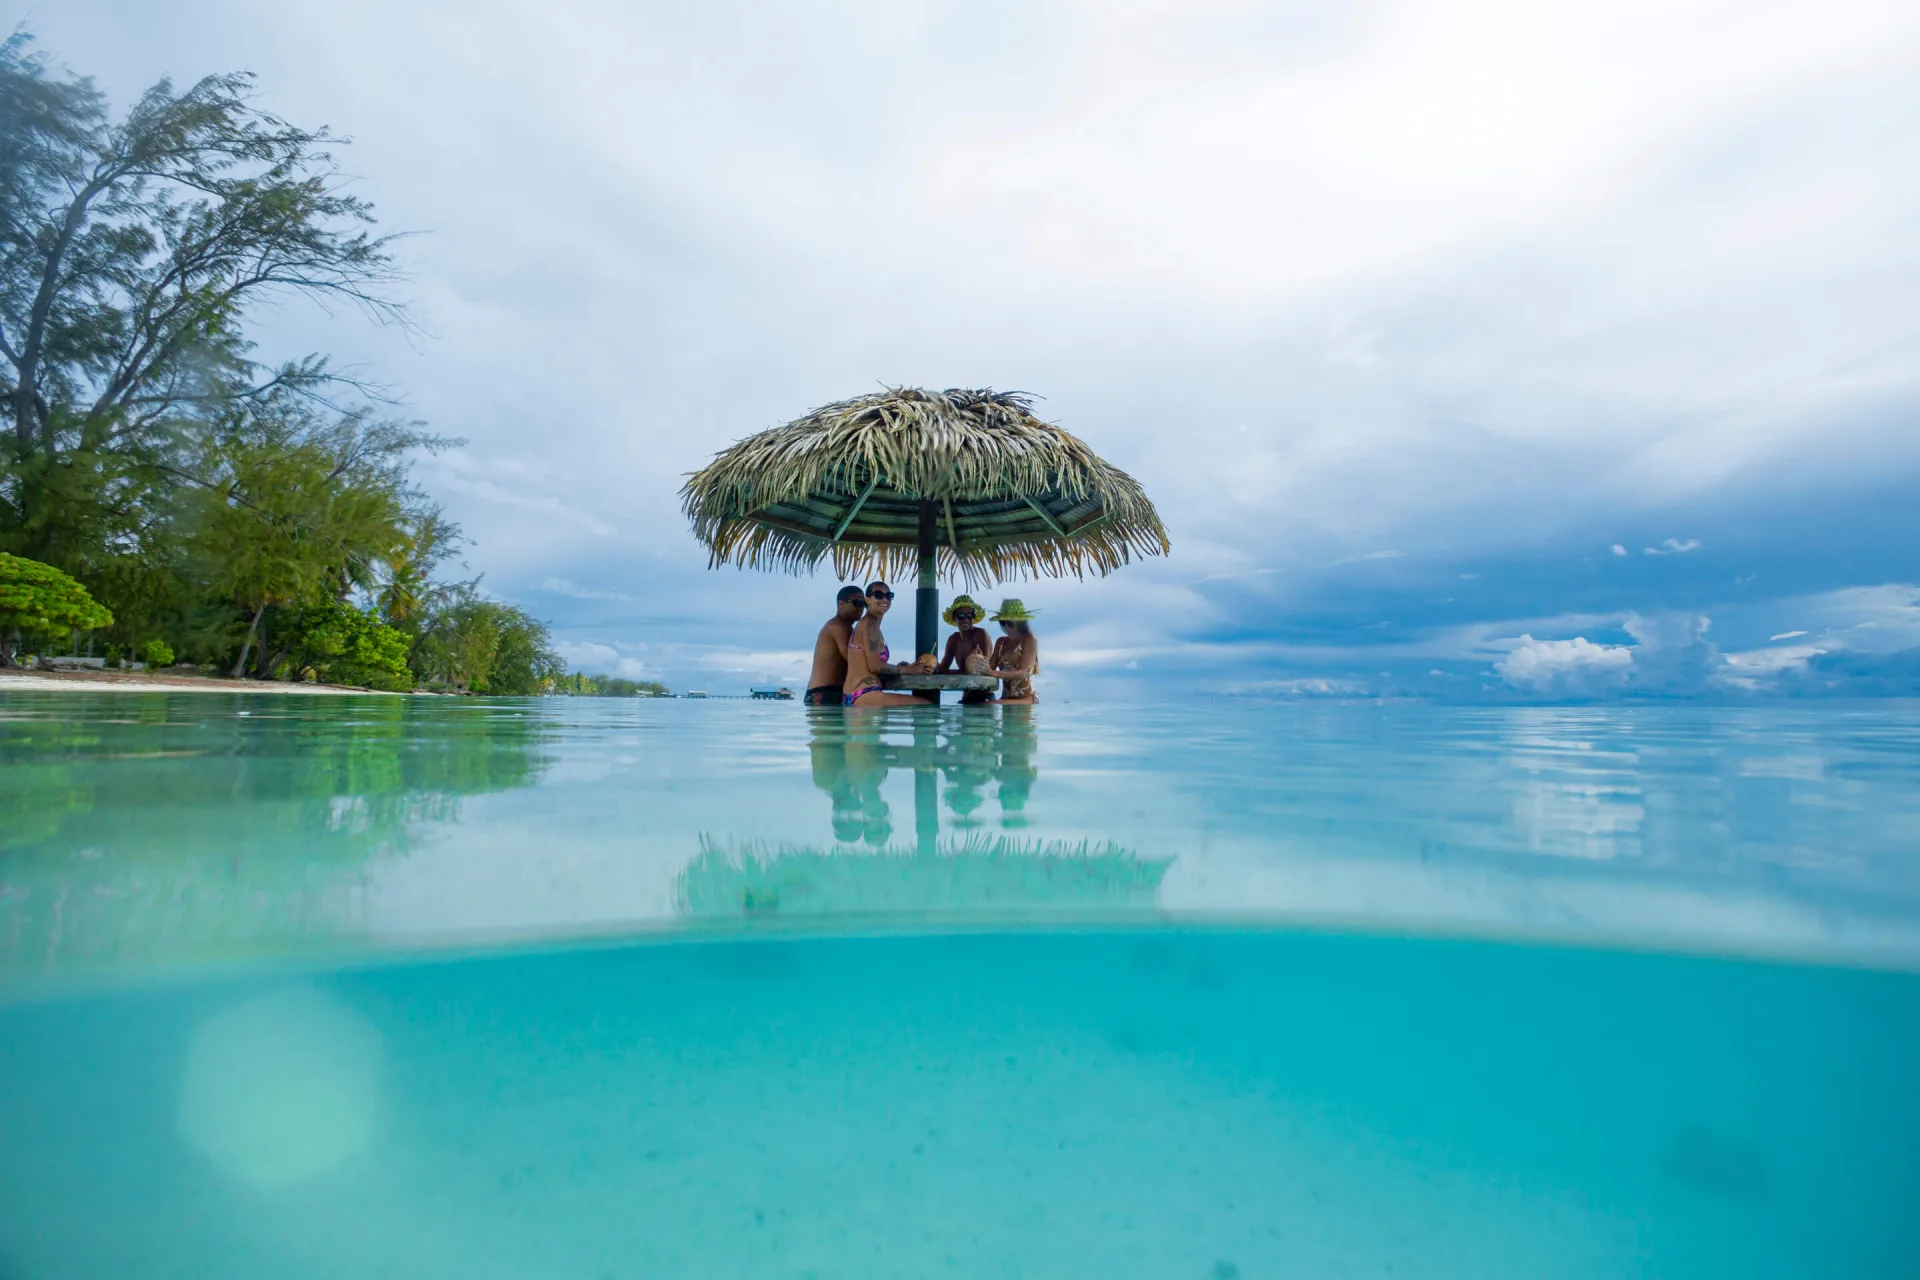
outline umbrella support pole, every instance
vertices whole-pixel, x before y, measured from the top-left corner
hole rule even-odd
[[[917,538],[919,559],[916,601],[916,639],[915,656],[928,653],[937,653],[939,614],[937,579],[937,503],[923,498],[919,505]]]

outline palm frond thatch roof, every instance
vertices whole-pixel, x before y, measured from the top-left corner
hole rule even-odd
[[[1166,554],[1170,544],[1156,511],[1134,478],[1102,460],[1077,437],[1034,416],[1029,395],[988,390],[899,388],[823,406],[794,422],[747,437],[690,477],[682,491],[683,507],[715,566],[725,563],[805,572],[830,557],[843,580],[864,573],[904,581],[915,571],[922,504],[931,502],[940,573],[972,583],[1019,576],[1104,575],[1135,557]]]

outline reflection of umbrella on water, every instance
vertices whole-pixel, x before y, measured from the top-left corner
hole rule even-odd
[[[1149,860],[1109,842],[1021,840],[973,832],[958,838],[939,836],[937,782],[941,772],[949,776],[948,803],[972,827],[984,784],[996,780],[1002,827],[1024,828],[1029,792],[1037,778],[1035,725],[1025,708],[1009,708],[1005,716],[917,714],[909,740],[889,737],[876,722],[826,714],[810,715],[812,782],[830,797],[835,848],[779,843],[729,842],[703,834],[698,855],[676,881],[676,901],[682,915],[727,917],[775,914],[811,916],[866,912],[944,913],[986,909],[1150,906],[1170,860]],[[894,844],[891,813],[880,791],[890,769],[911,770],[915,785],[915,839],[911,849]],[[941,726],[951,730],[945,743],[938,739]]]
[[[928,391],[908,388],[843,401],[739,442],[689,479],[682,491],[683,507],[714,561],[808,571],[830,556],[841,579],[865,570],[895,581],[917,574],[916,653],[932,652],[938,637],[937,572],[993,582],[1022,572],[1044,576],[1104,574],[1140,555],[1165,555],[1170,545],[1156,512],[1138,484],[1066,431],[1035,418],[1026,395],[979,390]]]
[[[873,912],[939,915],[988,909],[1019,910],[1101,907],[1149,907],[1171,860],[1147,860],[1113,844],[1019,841],[981,836],[941,842],[933,852],[886,849],[825,851],[799,846],[729,846],[702,835],[699,854],[675,880],[675,901],[680,914],[696,917],[817,916]]]

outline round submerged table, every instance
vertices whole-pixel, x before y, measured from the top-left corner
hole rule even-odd
[[[965,673],[943,674],[880,675],[881,686],[887,690],[916,693],[930,702],[937,704],[943,691],[996,691],[1001,682],[994,676]]]

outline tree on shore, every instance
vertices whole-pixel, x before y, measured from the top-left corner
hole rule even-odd
[[[0,548],[58,568],[89,589],[118,617],[109,640],[130,649],[163,633],[180,652],[238,675],[287,678],[325,671],[393,687],[413,682],[481,692],[541,693],[562,673],[544,625],[519,610],[479,598],[473,582],[439,582],[434,574],[460,547],[460,533],[411,482],[409,460],[419,452],[458,443],[378,412],[379,391],[338,375],[320,354],[271,366],[257,359],[247,320],[261,305],[302,298],[406,325],[390,235],[376,233],[371,205],[349,193],[332,153],[344,140],[287,122],[257,106],[250,75],[211,75],[182,90],[163,79],[116,119],[92,80],[57,72],[19,30],[0,42]]]
[[[289,389],[313,392],[336,382],[319,356],[268,369],[257,362],[242,325],[250,307],[297,294],[349,304],[382,318],[404,321],[404,310],[384,290],[397,279],[387,237],[373,235],[371,206],[344,191],[327,132],[302,129],[253,106],[253,78],[244,74],[208,76],[181,92],[165,79],[148,90],[122,119],[110,120],[104,97],[87,78],[53,77],[22,31],[0,43],[0,367],[13,468],[13,515],[29,540],[50,552],[62,543],[67,514],[47,500],[64,492],[54,475],[70,455],[111,455],[163,466],[172,460],[182,429],[222,413],[233,402]]]
[[[307,402],[278,395],[242,406],[205,436],[185,497],[188,564],[199,569],[207,593],[228,603],[246,622],[232,675],[246,675],[249,656],[259,644],[259,674],[270,675],[277,666],[261,625],[269,607],[283,612],[316,606],[376,587],[379,566],[406,543],[421,500],[407,478],[406,453],[440,441],[408,425],[374,419],[369,414],[320,414]]]
[[[567,674],[556,681],[554,692],[572,696],[605,697],[653,697],[670,696],[666,685],[653,681],[637,681],[619,677],[576,672]]]
[[[469,588],[448,606],[435,613],[414,644],[414,669],[424,685],[439,685],[467,692],[500,695],[529,695],[549,692],[564,673],[564,665],[553,651],[546,627],[518,607],[480,598]]]
[[[0,667],[12,667],[22,634],[56,635],[70,629],[95,629],[112,624],[112,615],[97,603],[80,583],[53,566],[0,552]]]

